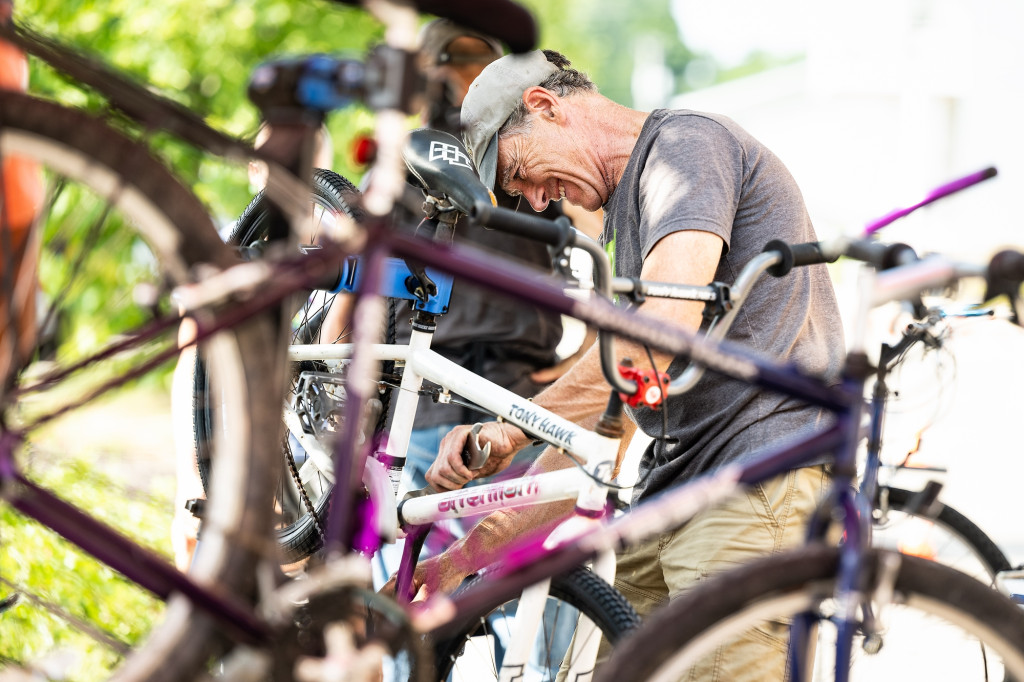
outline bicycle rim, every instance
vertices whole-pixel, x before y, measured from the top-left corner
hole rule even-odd
[[[850,680],[955,679],[959,681],[1019,679],[1024,669],[1024,614],[997,593],[972,578],[937,563],[874,549],[867,555],[867,586],[879,598],[871,601],[881,621],[877,639],[865,638],[863,609],[858,609],[859,628],[855,636]],[[656,614],[620,647],[598,677],[601,681],[702,679],[699,675],[725,643],[732,643],[742,633],[774,638],[783,653],[789,631],[788,624],[797,613],[811,612],[817,616],[812,670],[814,680],[834,680],[834,624],[839,608],[834,597],[838,550],[830,548],[806,548],[747,565],[709,580]],[[753,664],[724,672],[727,680],[762,679],[767,662],[763,656]],[[892,599],[885,598],[891,578]]]
[[[972,576],[989,585],[993,585],[996,574],[1013,568],[1006,556],[984,531],[957,510],[940,502],[931,510],[914,509],[915,493],[904,489],[884,487],[879,491],[884,498],[873,512],[872,542],[874,546],[934,560]]]
[[[27,300],[37,305],[35,320],[24,325],[33,339],[17,359],[9,344],[4,359],[14,367],[2,403],[4,436],[11,439],[22,472],[153,550],[167,557],[173,468],[159,468],[176,460],[171,395],[178,329],[169,293],[175,285],[191,281],[195,264],[229,265],[236,260],[220,241],[204,208],[146,149],[95,118],[26,96],[5,93],[0,102],[0,158],[33,158],[42,189],[36,232],[40,236],[37,271],[23,270],[5,296],[20,288],[33,294],[11,307],[9,319],[23,319]],[[19,592],[25,598],[0,615],[0,655],[16,665],[80,679],[191,680],[225,644],[215,623],[179,597],[164,604],[5,506],[0,549],[0,590]],[[203,352],[218,359],[212,381],[239,408],[225,415],[212,437],[218,456],[217,486],[207,504],[222,522],[206,530],[192,569],[196,581],[248,598],[270,515],[252,502],[267,497],[272,483],[265,470],[268,407],[260,396],[280,385],[268,362],[277,336],[268,320],[255,319],[203,342]],[[132,503],[140,498],[151,502],[145,510]],[[48,559],[57,567],[36,571]],[[96,355],[117,345],[119,352]],[[4,270],[16,270],[9,258]]]

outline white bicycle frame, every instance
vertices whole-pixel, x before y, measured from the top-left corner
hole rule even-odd
[[[440,386],[444,397],[456,393],[502,419],[542,438],[553,446],[582,460],[581,466],[447,493],[437,493],[406,500],[401,506],[402,522],[419,525],[506,509],[576,498],[576,509],[591,513],[605,509],[608,488],[600,483],[610,481],[620,441],[586,430],[480,377],[429,349],[433,334],[413,329],[408,345],[376,344],[369,347],[373,362],[394,361],[405,366],[385,453],[405,461],[422,383],[425,379]],[[507,647],[500,680],[511,680],[520,674],[529,656],[550,586],[549,579],[529,588],[520,599],[511,643]],[[397,534],[401,467],[386,471],[379,460],[369,458],[363,480],[385,508],[379,518],[378,535],[393,541]],[[760,276],[782,259],[775,251],[757,255],[743,270],[732,287],[733,306],[708,330],[708,338],[723,339],[743,302]],[[588,618],[580,617],[569,679],[590,680],[600,641],[599,631]],[[291,361],[314,361],[337,368],[352,356],[352,344],[292,345],[289,351]],[[297,416],[287,407],[285,422],[319,470],[332,482],[333,455],[303,430]],[[578,513],[558,526],[547,539],[547,546],[581,535],[587,524],[595,523],[594,515]],[[684,293],[679,285],[647,284],[645,295],[705,300],[711,296],[700,294],[706,287],[692,287]],[[694,364],[668,385],[670,396],[692,389],[705,370]],[[593,572],[610,584],[614,584],[615,554],[607,550],[594,563]],[[635,283],[630,280],[613,280],[612,289],[618,293],[629,293]]]
[[[469,371],[430,349],[432,333],[412,330],[409,344],[375,344],[369,348],[375,362],[394,361],[404,369],[386,445],[386,454],[405,460],[423,380],[439,385],[443,396],[456,393],[503,420],[539,437],[566,454],[576,456],[582,464],[562,470],[409,499],[402,504],[401,517],[406,524],[420,525],[542,503],[575,499],[577,509],[595,513],[606,509],[608,488],[601,483],[611,481],[620,441],[589,431]],[[499,679],[511,682],[527,665],[549,592],[550,579],[530,587],[521,595]],[[369,458],[363,480],[376,494],[381,507],[379,535],[392,540],[398,535],[398,505],[401,469],[386,471],[380,460]],[[601,636],[595,625],[582,614],[577,627],[577,643],[568,680],[590,680]],[[352,344],[291,345],[288,356],[292,362],[314,361],[337,369],[352,355]],[[296,413],[286,406],[285,421],[290,433],[299,441],[317,470],[333,483],[331,452],[302,429]],[[555,543],[567,533],[579,534],[579,524],[596,522],[587,515],[575,515],[554,529],[548,542]],[[615,575],[615,555],[608,550],[593,563],[594,573],[612,585]]]

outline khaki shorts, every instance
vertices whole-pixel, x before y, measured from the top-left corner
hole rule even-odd
[[[642,617],[694,587],[711,575],[757,558],[799,545],[804,541],[807,523],[827,488],[829,477],[822,465],[787,472],[696,516],[682,528],[624,552],[618,556],[615,586],[630,602]],[[716,651],[691,672],[689,680],[723,681],[784,680],[788,629],[782,625],[770,630],[752,632]],[[598,663],[610,654],[612,648],[603,641]]]

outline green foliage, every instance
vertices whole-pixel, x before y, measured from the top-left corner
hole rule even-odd
[[[631,81],[634,63],[634,54],[638,41],[658,41],[664,50],[667,65],[678,78],[693,54],[680,41],[676,24],[669,10],[669,0],[632,0],[628,3],[615,0],[522,0],[535,14],[541,28],[541,47],[555,49],[570,58],[574,66],[588,73],[604,95],[627,106],[632,104]]]
[[[163,612],[162,602],[37,523],[19,515],[6,505],[0,505],[0,575],[26,592],[14,607],[0,614],[0,661],[20,663],[43,659],[66,670],[68,679],[85,681],[107,679],[109,669],[120,660],[119,654],[31,598],[54,605],[129,646],[139,641]],[[59,467],[38,471],[34,479],[147,547],[167,547],[171,513],[170,490],[163,489],[156,496],[128,489],[124,483],[94,470],[94,463],[84,460],[63,461]],[[9,596],[13,588],[0,582],[0,597]]]
[[[15,18],[96,60],[105,63],[200,114],[213,127],[243,138],[253,137],[258,126],[258,113],[245,94],[250,73],[261,62],[278,55],[318,52],[362,54],[381,37],[381,26],[364,11],[316,0],[218,0],[200,3],[177,0],[155,3],[138,0],[44,2],[40,0],[18,0]],[[134,300],[137,281],[160,284],[152,259],[115,213],[95,232],[94,227],[103,207],[101,202],[79,204],[81,191],[71,188],[64,193],[46,227],[40,281],[49,301],[61,300],[57,343],[63,355],[75,355],[143,322],[150,312]],[[30,92],[105,116],[111,124],[134,137],[146,138],[150,147],[209,208],[217,224],[227,224],[241,213],[254,194],[244,165],[209,156],[165,134],[144,132],[110,109],[102,97],[64,77],[39,61],[31,60]],[[356,181],[360,176],[348,153],[354,136],[373,126],[369,112],[355,107],[335,114],[328,122],[335,148],[334,169]],[[89,257],[80,267],[77,258],[83,253]],[[131,282],[133,287],[118,287],[118,282]]]
[[[296,0],[215,0],[200,3],[178,0],[155,3],[136,0],[45,2],[41,0],[20,0],[15,4],[16,17],[42,32],[114,66],[202,115],[211,126],[234,135],[253,136],[258,124],[258,113],[246,96],[247,79],[255,66],[272,56],[314,52],[361,54],[381,38],[381,26],[363,11],[322,1]],[[157,153],[171,165],[224,222],[236,218],[251,197],[244,168],[223,163],[160,136],[152,141]],[[99,109],[101,101],[40,64],[33,62],[30,88],[33,92],[76,105]],[[337,113],[329,123],[337,152],[335,169],[349,176],[359,176],[347,155],[352,137],[369,126],[368,113],[354,109]]]
[[[64,185],[55,193],[50,218],[43,227],[43,243],[48,246],[41,253],[39,268],[40,287],[49,305],[60,311],[54,320],[62,354],[79,355],[80,351],[100,348],[116,334],[141,326],[149,317],[148,308],[134,300],[138,287],[147,282],[155,291],[161,282],[153,256],[134,231],[125,225],[123,217],[78,185]],[[169,309],[165,300],[163,310]]]

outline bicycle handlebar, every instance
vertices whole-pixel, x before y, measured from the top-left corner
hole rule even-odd
[[[419,12],[450,19],[456,23],[493,37],[507,44],[512,53],[522,53],[534,49],[538,38],[536,22],[528,10],[509,0],[488,0],[484,8],[478,0],[409,0]],[[331,0],[336,3],[354,6],[364,6],[364,0]]]
[[[483,201],[475,201],[470,216],[474,221],[484,226],[561,248],[571,244],[575,233],[567,219],[550,220],[540,216],[508,209]]]
[[[774,251],[779,253],[781,259],[779,263],[768,270],[769,274],[778,277],[788,274],[792,267],[822,263],[831,263],[843,256],[864,262],[879,270],[885,270],[911,263],[919,259],[916,252],[906,244],[898,243],[887,244],[868,239],[853,239],[841,237],[833,240],[792,244],[779,240],[773,240],[765,245],[764,252]]]

